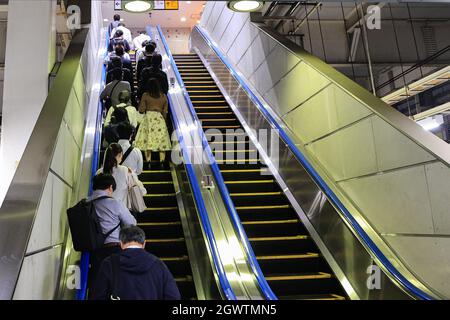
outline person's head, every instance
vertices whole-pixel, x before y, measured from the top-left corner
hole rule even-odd
[[[127,110],[124,108],[115,108],[115,109],[112,114],[111,118],[111,122],[115,124],[118,124],[124,122],[129,122]]]
[[[154,54],[152,58],[151,65],[152,63],[153,68],[160,69],[162,68],[162,56],[159,54]]]
[[[119,29],[119,31],[118,29],[115,33],[115,36],[113,37],[117,38],[121,38],[123,35],[123,31]]]
[[[116,182],[113,176],[109,174],[101,173],[96,175],[93,179],[93,190],[95,191],[99,190],[103,191],[107,191],[110,196],[112,196],[112,193],[115,191],[116,187]]]
[[[159,98],[161,95],[162,94],[160,84],[158,80],[154,78],[150,78],[147,82],[147,92],[151,97],[155,98]]]
[[[154,47],[156,51],[157,45],[157,43],[155,41],[151,40],[150,39],[149,44],[152,44]]]
[[[115,14],[114,17],[114,21],[120,21],[121,20],[121,16],[119,14]]]
[[[145,56],[152,56],[155,51],[156,47],[156,46],[149,42],[145,47]]]
[[[123,70],[119,69],[114,69],[112,73],[114,81],[115,80],[122,81],[123,74]]]
[[[127,26],[123,23],[121,22],[117,25],[120,27],[125,27]]]
[[[111,174],[113,173],[113,169],[115,168],[121,163],[123,155],[123,151],[121,146],[117,143],[113,143],[108,146],[108,147],[105,153],[105,156],[103,168],[103,173],[107,174]]]
[[[124,90],[120,92],[118,98],[120,103],[129,104],[131,99],[130,94],[130,92],[126,90]]]
[[[140,228],[136,226],[127,226],[122,228],[119,235],[120,243],[122,250],[124,250],[130,247],[130,246],[137,247],[143,249],[145,248],[145,244],[146,236],[144,231]]]
[[[144,40],[142,43],[142,48],[145,48],[146,46],[149,42],[149,40]]]
[[[116,68],[121,69],[123,65],[122,60],[120,57],[112,57],[111,62],[112,68],[114,69]]]
[[[125,51],[123,46],[119,45],[118,44],[115,48],[115,53],[117,57],[122,57],[124,55]]]
[[[126,122],[122,122],[124,123],[120,123],[117,128],[117,132],[120,140],[130,140],[134,132],[134,129],[132,125]]]

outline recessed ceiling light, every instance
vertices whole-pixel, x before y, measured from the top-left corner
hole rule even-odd
[[[187,4],[191,4],[191,1],[186,1]]]
[[[183,22],[187,21],[186,17],[181,17],[180,21]]]
[[[153,9],[154,5],[154,1],[140,0],[133,0],[131,1],[122,1],[123,8],[124,10],[129,12],[138,13],[147,12]]]
[[[229,1],[227,5],[229,9],[239,12],[249,12],[256,11],[262,8],[264,4],[264,1],[251,1],[243,0],[241,1]]]
[[[107,18],[103,19],[104,22],[109,22],[109,19],[105,19]]]

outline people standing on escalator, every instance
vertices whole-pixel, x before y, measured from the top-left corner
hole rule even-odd
[[[154,54],[150,66],[142,70],[141,77],[140,81],[138,85],[138,96],[142,96],[142,94],[146,91],[146,87],[149,79],[154,78],[158,80],[161,89],[164,94],[167,95],[169,90],[169,85],[167,75],[162,69],[162,56],[159,54]]]
[[[106,85],[100,96],[101,99],[105,101],[104,105],[106,110],[113,106],[120,104],[119,97],[120,92],[125,91],[125,90],[131,93],[131,86],[129,82],[123,80],[124,74],[123,70],[115,69],[112,73],[114,80]]]
[[[138,50],[143,48],[145,40],[146,41],[151,41],[151,37],[148,35],[146,31],[140,31],[138,36],[133,39],[133,42],[135,50]]]
[[[120,252],[120,245],[119,234],[122,226],[137,225],[136,220],[124,204],[113,197],[116,187],[116,183],[115,179],[112,175],[100,173],[93,178],[93,192],[92,196],[88,198],[88,202],[96,199],[95,204],[95,209],[102,231],[104,235],[110,234],[105,240],[103,247],[90,253],[90,257],[89,288],[94,283],[99,267],[103,260],[112,254]]]
[[[122,251],[105,259],[100,268],[93,290],[91,299],[96,300],[180,300],[180,293],[173,276],[165,264],[159,259],[145,250],[146,236],[144,231],[138,227],[130,226],[121,230],[120,235],[120,244]]]
[[[109,145],[113,143],[117,143],[119,140],[118,130],[117,132],[118,126],[122,123],[129,123],[128,112],[126,108],[111,107],[108,112],[108,113],[113,110],[110,118],[108,124],[105,124],[103,128],[103,134],[104,142],[103,144],[105,148]]]
[[[155,53],[156,46],[154,44],[150,43],[146,45],[144,53],[144,56],[138,60],[137,61],[137,76],[138,82],[141,78],[141,73],[143,69],[151,66],[151,63],[153,56]]]
[[[118,136],[119,134],[119,139],[118,143],[121,147],[124,152],[123,160],[122,158],[123,165],[131,169],[139,176],[143,171],[143,158],[141,150],[137,148],[132,146],[131,141],[133,137],[134,132],[134,128],[130,124],[126,123],[121,123],[117,128]]]
[[[113,58],[120,58],[122,62],[122,67],[125,68],[131,72],[133,72],[133,68],[129,54],[125,52],[123,46],[118,45],[120,46],[116,46],[115,50],[111,53],[105,58],[105,64],[109,66],[108,67],[107,71],[111,70],[110,69],[110,65]]]
[[[121,21],[121,16],[117,14],[115,16],[114,14],[113,20],[110,24],[108,28],[108,31],[110,35],[111,38],[114,34],[113,35],[113,30],[118,27]]]
[[[113,194],[113,197],[121,202],[130,209],[129,206],[129,201],[128,197],[129,193],[129,187],[132,183],[138,185],[144,195],[147,193],[146,189],[143,184],[139,180],[135,172],[126,166],[122,165],[123,153],[123,149],[118,143],[110,144],[105,153],[104,163],[101,169],[98,170],[97,174],[102,173],[107,174],[111,174],[114,178],[116,182],[116,188]]]
[[[132,92],[134,91],[133,78],[132,73],[129,69],[123,68],[123,66],[122,61],[120,57],[113,57],[110,62],[108,66],[108,69],[106,77],[106,84],[107,84],[111,83],[114,79],[113,74],[114,70],[119,69],[123,74],[123,81],[130,83],[131,88]]]
[[[137,110],[131,103],[131,94],[125,90],[119,93],[119,101],[120,103],[115,106],[111,107],[108,111],[106,116],[104,125],[105,127],[110,125],[114,114],[117,121],[118,117],[123,120],[118,122],[118,124],[125,122],[129,122],[134,129],[136,129],[141,121],[142,120],[142,116]],[[119,108],[125,109],[127,113],[127,120],[123,119],[124,117],[116,114],[121,111],[116,110]]]
[[[127,28],[123,22],[120,22],[116,28],[112,30],[112,35],[115,35],[118,30],[119,32],[119,30],[123,32],[123,38],[127,41],[130,46],[131,49],[133,49],[133,40],[131,31]]]
[[[166,152],[171,150],[171,145],[170,138],[166,122],[168,114],[168,101],[166,96],[161,90],[158,79],[151,78],[148,82],[147,90],[143,95],[139,107],[139,112],[145,114],[137,134],[135,142],[135,146],[145,152],[147,161],[151,161],[152,152],[159,152],[160,158],[160,163],[165,169],[169,164],[165,162]]]
[[[123,36],[123,31],[121,30],[117,30],[114,35],[114,36],[110,41],[108,48],[108,52],[111,52],[115,50],[116,46],[120,46],[124,47],[125,52],[129,52],[131,48],[128,42]]]

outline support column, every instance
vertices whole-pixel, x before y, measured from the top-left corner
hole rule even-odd
[[[44,103],[48,93],[48,76],[55,62],[56,56],[56,30],[55,26],[56,0],[10,0],[8,8],[8,19],[4,77],[3,112],[0,152],[0,204],[2,203],[31,134]]]

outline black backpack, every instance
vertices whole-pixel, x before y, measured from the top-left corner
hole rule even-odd
[[[87,251],[94,251],[104,246],[104,243],[107,237],[120,227],[120,223],[114,228],[105,234],[103,234],[95,207],[94,203],[99,200],[111,198],[107,196],[103,196],[91,201],[84,199],[73,207],[67,210],[68,220],[73,242],[73,246],[75,250],[80,252]]]

